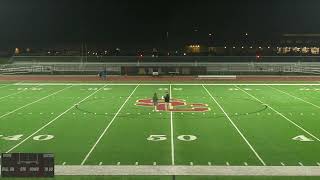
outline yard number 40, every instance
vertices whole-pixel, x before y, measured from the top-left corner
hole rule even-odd
[[[21,140],[24,135],[22,134],[17,134],[19,135],[6,136],[0,135],[0,140],[3,139],[1,140],[12,141],[17,141]],[[34,136],[32,139],[36,141],[47,141],[52,139],[55,137],[52,135],[36,135],[38,136]]]
[[[167,136],[165,135],[151,135],[146,139],[149,141],[163,141],[167,140]],[[181,135],[177,137],[178,140],[183,141],[192,141],[197,140],[197,137],[193,135]]]

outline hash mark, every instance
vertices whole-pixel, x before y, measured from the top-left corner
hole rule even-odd
[[[100,162],[99,165],[100,167],[102,164],[102,162]]]
[[[190,162],[190,166],[193,166],[193,162]]]
[[[245,164],[243,165],[248,166],[248,163],[246,162],[243,163]]]
[[[285,166],[285,164],[283,162],[279,163],[283,166]]]
[[[226,162],[226,165],[229,166],[230,166],[229,162]]]
[[[300,161],[299,164],[300,166],[304,166]]]
[[[320,166],[320,163],[318,162],[317,161],[317,165]]]

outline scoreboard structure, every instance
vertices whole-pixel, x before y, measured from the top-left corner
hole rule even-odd
[[[54,177],[54,154],[50,153],[5,153],[1,154],[1,177]]]

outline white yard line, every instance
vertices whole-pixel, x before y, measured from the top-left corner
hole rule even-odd
[[[24,90],[14,93],[10,94],[6,96],[1,97],[0,100],[3,99],[4,99],[11,96],[19,94],[27,90],[28,89],[24,89]]]
[[[318,141],[320,141],[320,139],[302,127],[296,123],[291,120],[287,117],[269,105],[265,103],[256,97],[247,92],[240,88],[241,87],[235,86],[243,92],[248,95],[262,104],[269,106],[267,107],[269,108],[276,113],[292,124],[298,128],[299,129],[311,136]]]
[[[265,83],[248,83],[244,84],[238,83],[229,83],[231,84],[225,83],[219,83],[215,84],[213,83],[209,84],[189,83],[176,83],[178,84],[173,84],[171,85],[180,86],[186,86],[184,85],[195,86],[203,85],[210,86],[232,86],[236,85],[241,86],[265,86],[269,85],[276,86],[320,86],[320,83],[317,84],[313,83],[293,84],[295,83],[289,84],[291,83],[269,83],[271,84]],[[50,86],[48,85],[57,86],[59,85],[64,86],[72,85],[77,86],[99,86],[103,85],[122,86],[127,86],[131,85],[135,86],[139,84],[135,83],[88,83],[16,83],[11,85],[17,85],[15,86],[26,85],[33,85],[31,86],[38,85],[43,85]],[[167,86],[171,84],[163,83],[143,83],[138,85],[149,86],[159,86],[157,85]]]
[[[81,163],[81,165],[84,165],[85,163],[92,153],[101,140],[108,130],[120,112],[129,100],[139,86],[140,85],[137,85],[130,95],[128,97],[124,103],[122,105],[114,116],[113,118],[104,130],[100,136],[90,150],[85,157]]]
[[[259,160],[260,161],[262,165],[266,166],[266,163],[264,161],[256,151],[250,143],[239,129],[229,116],[226,112],[222,107],[212,95],[204,85],[202,85],[203,87],[209,95],[214,101],[222,111],[227,118],[243,139],[249,147],[251,150]]]
[[[16,85],[14,84],[6,84],[8,85],[1,86],[0,89],[13,85]]]
[[[64,88],[60,90],[48,95],[48,96],[43,97],[37,100],[32,102],[20,107],[5,114],[1,116],[0,115],[0,119],[9,115],[17,111],[29,106],[45,99],[61,92],[67,89],[73,87],[71,86]]]
[[[271,86],[268,86],[271,88],[277,91],[287,95],[294,98],[306,103],[320,109],[320,106],[317,105],[303,99],[298,97],[286,92],[279,89],[275,88]]]
[[[174,143],[174,139],[173,135],[174,137],[173,118],[173,113],[171,110],[170,115],[170,121],[171,137],[171,155],[172,165],[175,165],[175,152]],[[170,98],[173,99],[172,94],[172,87],[170,83]]]
[[[92,93],[88,96],[83,99],[74,105],[73,105],[65,111],[63,112],[59,115],[43,126],[34,132],[26,138],[16,145],[7,151],[6,153],[8,153],[12,151],[18,147],[26,141],[31,138],[39,132],[44,129],[51,124],[61,117],[65,114],[69,112],[71,110],[77,105],[83,102],[98,92],[106,86],[104,86],[100,88],[99,89]],[[68,88],[70,88],[69,86]]]

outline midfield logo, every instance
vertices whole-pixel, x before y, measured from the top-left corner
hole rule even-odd
[[[159,112],[159,111],[176,112],[205,112],[210,111],[210,109],[207,104],[199,103],[188,103],[184,100],[178,99],[171,99],[170,105],[167,109],[164,100],[159,100],[158,104],[155,109]],[[154,107],[153,100],[151,99],[140,99],[142,100],[138,100],[135,105],[137,106],[148,107]]]

